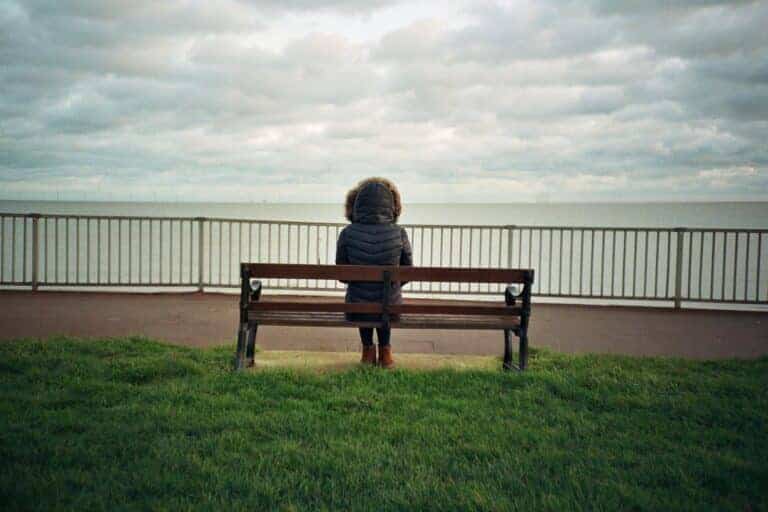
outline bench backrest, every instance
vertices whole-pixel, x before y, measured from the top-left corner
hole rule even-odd
[[[246,316],[245,310],[310,312],[381,313],[385,323],[389,322],[389,314],[412,314],[526,316],[530,310],[530,300],[534,274],[532,269],[458,268],[379,266],[241,263],[242,288],[241,293],[241,315]],[[437,304],[388,304],[389,294],[385,292],[382,303],[333,303],[314,301],[279,300],[264,302],[258,301],[261,291],[260,282],[254,296],[250,281],[257,278],[308,279],[328,279],[349,282],[361,281],[368,282],[381,282],[383,287],[388,287],[393,281],[424,281],[523,284],[523,291],[517,296],[508,291],[504,292],[506,305],[485,304],[479,303],[475,305]],[[521,305],[516,305],[516,298],[521,298]]]
[[[468,268],[382,266],[354,265],[319,265],[297,264],[241,263],[241,276],[249,278],[325,279],[352,282],[356,281],[375,282],[388,280],[392,281],[427,282],[492,283],[521,284],[533,284],[534,273],[532,269]]]

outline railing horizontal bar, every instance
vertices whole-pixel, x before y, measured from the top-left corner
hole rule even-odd
[[[650,230],[665,231],[674,231],[676,228],[668,228],[660,227],[656,228],[652,227],[640,227],[636,226],[628,227],[592,226],[555,226],[551,225],[541,226],[533,225],[527,226],[515,225],[514,228],[521,229],[532,229],[550,231],[558,231],[562,230],[567,231],[579,231],[583,230],[588,231],[604,231],[629,232]]]
[[[78,219],[105,220],[109,219],[114,220],[164,220],[194,220],[199,217],[154,216],[132,216],[110,215],[96,215],[74,214],[14,214],[0,213],[0,216],[31,217],[37,216],[43,219],[47,218],[54,219]]]
[[[55,282],[38,282],[40,287],[59,288],[64,287],[72,289],[85,288],[107,288],[195,288],[199,285],[197,281],[189,283],[110,283],[84,283],[76,285],[60,283]],[[672,302],[675,297],[627,297],[615,296],[554,294],[542,293],[531,296],[541,298],[582,299],[598,300],[649,302]],[[768,300],[746,300],[690,299],[683,297],[683,302],[693,304],[721,304],[761,306],[768,305]],[[321,287],[287,286],[265,286],[264,288],[270,290],[338,292],[338,296],[343,295],[343,290],[331,287],[327,288]],[[498,292],[481,291],[477,290],[460,292],[446,290],[431,295],[450,295],[461,296],[465,295],[484,296],[500,296]],[[218,283],[203,283],[204,287],[211,288],[238,289],[240,285],[222,285]],[[0,282],[1,286],[33,286],[31,281]],[[40,291],[46,291],[41,288]]]
[[[99,283],[95,282],[89,283],[85,282],[75,284],[71,283],[67,284],[53,281],[51,282],[39,282],[38,285],[43,286],[77,288],[104,287],[126,288],[143,287],[154,287],[158,288],[177,287],[196,287],[198,282],[182,283],[171,283],[149,282],[132,283],[124,282],[103,282]],[[10,283],[0,282],[0,285],[13,284],[31,284],[31,282],[21,283]],[[210,286],[220,286],[218,285],[207,285]]]
[[[684,298],[685,297],[681,300],[684,302],[691,303],[706,303],[729,304],[745,304],[760,305],[764,305],[768,304],[768,301],[742,300],[736,299],[738,300],[725,299],[727,300],[713,299]]]
[[[671,302],[675,299],[672,297],[649,297],[645,298],[639,297],[602,296],[596,295],[560,295],[541,293],[537,294],[533,292],[532,297],[549,298],[588,299],[592,300],[615,301],[658,302]],[[294,291],[314,291],[337,292],[342,295],[344,290],[339,288],[327,287],[269,286],[265,284],[264,289],[271,290]],[[686,303],[723,303],[732,304],[763,305],[768,304],[768,301],[750,302],[688,299],[682,299]],[[495,292],[472,290],[465,290],[459,295],[476,296],[499,296],[499,292]],[[220,285],[216,283],[203,283],[204,287],[213,288],[240,289],[240,285]],[[431,292],[414,290],[412,293],[428,295],[456,295],[456,292],[438,291]]]
[[[192,217],[170,216],[137,216],[103,215],[17,213],[7,212],[9,213],[0,213],[0,217],[12,217],[19,218],[37,216],[41,218],[96,219],[131,220],[162,220],[187,221],[201,219],[206,221],[261,224],[301,225],[318,226],[345,226],[346,223],[258,219],[251,219],[220,217]],[[674,231],[678,228],[638,226],[614,226],[564,226],[542,225],[493,224],[401,224],[406,228],[433,228],[496,229],[501,228],[576,231],[580,230],[621,231],[650,231],[667,232]],[[716,227],[714,228],[685,228],[687,232],[763,233],[768,233],[768,229],[748,228],[728,228]]]
[[[697,232],[710,233],[714,232],[721,233],[767,233],[768,229],[754,229],[732,228],[684,228],[688,232]],[[660,230],[657,228],[649,228],[655,230]]]
[[[655,297],[651,296],[647,297],[615,295],[583,295],[567,294],[545,293],[538,293],[540,294],[533,293],[532,297],[561,298],[565,298],[599,300],[607,301],[620,300],[643,301],[672,301],[674,297]]]

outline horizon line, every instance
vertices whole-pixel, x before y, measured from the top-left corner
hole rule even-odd
[[[592,205],[597,204],[614,205],[637,204],[711,204],[734,203],[768,203],[768,198],[763,199],[716,199],[712,200],[704,199],[682,199],[672,200],[664,199],[630,200],[619,201],[603,200],[582,201],[576,200],[538,200],[501,202],[495,201],[478,202],[474,201],[447,201],[440,202],[418,201],[408,202],[404,204],[419,205],[511,205],[524,204],[529,205],[564,204]],[[32,202],[43,203],[125,203],[134,204],[138,203],[145,204],[220,204],[243,205],[294,205],[301,204],[324,205],[336,205],[343,206],[343,202],[339,201],[269,201],[265,200],[257,201],[223,201],[189,200],[147,200],[137,199],[103,200],[95,199],[86,200],[64,199],[16,199],[0,198],[3,202],[26,203]]]

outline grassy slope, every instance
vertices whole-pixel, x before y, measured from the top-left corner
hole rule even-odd
[[[231,348],[203,351],[168,346],[142,339],[84,341],[61,339],[54,342],[23,341],[0,343],[0,502],[8,509],[164,508],[243,509],[400,509],[404,508],[531,509],[765,509],[768,495],[768,359],[703,363],[664,359],[534,354],[529,373],[519,374],[485,370],[383,371],[360,369],[323,373],[275,369],[236,374],[229,371]]]

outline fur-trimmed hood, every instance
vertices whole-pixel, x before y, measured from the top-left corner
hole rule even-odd
[[[381,224],[396,223],[402,212],[402,205],[400,193],[396,186],[388,179],[377,177],[373,177],[361,181],[347,193],[345,204],[345,216],[351,222],[367,224]]]

